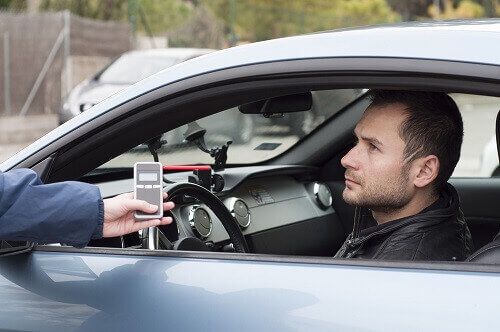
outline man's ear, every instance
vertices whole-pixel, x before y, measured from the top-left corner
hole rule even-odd
[[[440,166],[439,160],[437,156],[433,155],[429,155],[421,158],[416,159],[414,165],[416,167],[415,171],[414,184],[417,187],[421,188],[426,186],[435,180],[439,172]]]

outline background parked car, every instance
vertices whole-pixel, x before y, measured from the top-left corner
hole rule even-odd
[[[95,75],[77,85],[70,93],[63,105],[59,114],[59,124],[63,123],[75,116],[89,109],[104,99],[133,84],[164,69],[179,63],[215,51],[211,49],[181,48],[137,50],[124,53]],[[221,114],[221,118],[215,119],[221,132],[236,143],[246,143],[251,139],[254,128],[252,118],[235,117],[236,113],[232,112],[228,114]],[[185,128],[180,128],[163,138],[171,144],[181,143],[183,139],[182,133]],[[235,132],[234,126],[226,126],[227,123],[233,121],[241,124]],[[229,127],[229,133],[223,130]],[[201,121],[201,126],[205,123]]]
[[[124,53],[99,72],[92,77],[78,84],[69,94],[65,100],[59,113],[59,123],[61,124],[67,121],[73,117],[87,110],[99,102],[113,94],[139,81],[164,69],[179,63],[214,51],[210,49],[182,48],[170,48],[166,49],[135,50]]]

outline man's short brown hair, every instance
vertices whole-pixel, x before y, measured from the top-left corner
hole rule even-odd
[[[399,128],[399,135],[405,143],[404,156],[406,162],[430,155],[435,155],[439,159],[440,165],[438,176],[434,182],[434,188],[440,190],[451,176],[458,162],[463,138],[463,121],[459,110],[453,99],[445,93],[437,92],[390,90],[370,90],[369,95],[372,101],[370,107],[375,106],[379,107],[397,103],[404,105],[407,116]]]

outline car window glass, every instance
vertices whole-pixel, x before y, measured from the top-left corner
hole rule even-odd
[[[208,148],[220,146],[228,141],[232,141],[228,151],[227,164],[251,164],[264,161],[281,154],[303,138],[318,126],[362,94],[363,90],[359,89],[341,89],[336,90],[312,91],[313,103],[311,111],[290,113],[278,118],[266,118],[261,115],[243,114],[236,107],[196,120],[197,124],[207,131],[204,138]],[[186,142],[183,137],[187,129],[187,124],[164,133],[161,139],[167,142],[159,151],[159,159],[163,164],[174,165],[206,163],[212,165],[213,159],[210,155],[199,150],[195,144]],[[151,160],[151,156],[146,145],[142,144],[103,165],[104,168],[117,167],[129,167],[138,161]]]
[[[495,130],[496,117],[500,107],[500,98],[484,96],[464,94],[450,94],[457,104],[461,112],[464,124],[464,138],[459,161],[452,176],[455,177],[490,177],[498,166],[499,162],[496,145]]]

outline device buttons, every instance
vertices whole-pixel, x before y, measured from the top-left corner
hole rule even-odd
[[[153,189],[154,187],[156,189],[162,187],[159,185],[153,185]]]
[[[145,185],[145,189],[152,189],[152,185]]]
[[[136,188],[140,189],[144,189],[144,185],[136,185]]]

